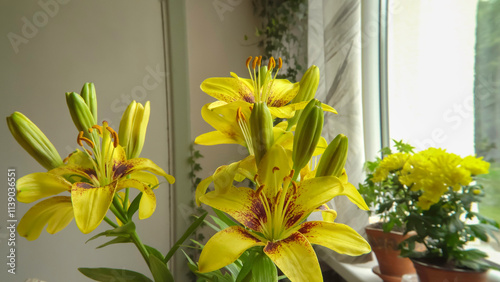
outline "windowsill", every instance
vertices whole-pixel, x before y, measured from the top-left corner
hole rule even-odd
[[[326,263],[348,282],[381,282],[383,280],[373,273],[372,268],[378,265],[374,253],[371,261],[360,264],[350,264],[339,262],[332,256],[330,250],[323,248],[318,248],[317,250],[318,254],[323,260]],[[487,244],[482,244],[474,247],[486,252],[489,256],[489,260],[496,263],[500,263],[500,253]],[[500,271],[489,270],[488,275],[488,282],[500,281]]]

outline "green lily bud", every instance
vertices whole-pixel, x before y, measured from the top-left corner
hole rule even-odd
[[[308,163],[316,147],[322,132],[324,117],[320,101],[316,99],[312,99],[304,109],[298,122],[294,137],[292,157],[296,174]]]
[[[300,84],[300,88],[296,96],[292,99],[291,103],[295,103],[303,101],[308,101],[314,98],[315,95],[318,88],[320,77],[319,68],[313,64],[305,73],[301,79],[299,83]]]
[[[306,72],[301,79],[300,83],[299,81],[300,88],[296,96],[292,99],[291,103],[296,103],[304,101],[309,101],[314,98],[318,88],[320,76],[319,69],[316,65],[312,65]],[[288,131],[294,125],[295,125],[300,117],[302,110],[297,110],[292,118],[288,120]]]
[[[254,104],[249,123],[250,123],[250,129],[253,149],[257,166],[260,162],[260,161],[267,151],[272,145],[274,141],[273,126],[273,119],[269,110],[265,102],[259,102]]]
[[[334,139],[328,146],[324,152],[319,162],[316,174],[316,176],[331,176],[340,177],[341,175],[347,159],[348,145],[348,138],[343,134],[338,134]]]
[[[87,130],[96,124],[94,117],[91,112],[83,97],[78,94],[74,92],[68,93],[66,95],[66,99],[69,110],[73,121],[78,131],[83,131],[85,136],[88,138],[91,136]]]
[[[10,131],[16,140],[35,160],[48,170],[61,166],[63,162],[59,154],[53,145],[40,129],[30,120],[20,112],[14,112],[11,116],[7,117],[7,123]]]
[[[141,152],[145,141],[146,131],[150,115],[150,103],[148,100],[144,106],[136,101],[132,101],[123,114],[120,122],[119,133],[119,143],[125,150],[128,159],[137,158]]]
[[[98,120],[97,117],[97,101],[95,88],[94,83],[85,83],[82,89],[80,94],[89,108],[94,118],[94,122],[96,125]]]
[[[270,80],[271,78],[271,73],[268,73],[268,68],[267,66],[262,66],[259,70],[260,85],[264,85],[265,82]]]

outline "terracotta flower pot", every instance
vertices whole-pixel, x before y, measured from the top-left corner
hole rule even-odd
[[[399,277],[405,274],[416,273],[415,269],[411,260],[407,258],[399,257],[400,252],[398,248],[399,243],[400,243],[412,235],[403,235],[403,233],[391,231],[391,232],[386,233],[381,229],[373,226],[377,224],[372,224],[365,227],[369,242],[377,258],[381,274],[388,276]]]
[[[417,272],[418,277],[420,282],[440,282],[444,281],[463,282],[468,282],[472,281],[477,282],[483,282],[487,281],[487,270],[483,271],[471,271],[459,269],[449,269],[431,264],[424,262],[420,260],[412,260]]]

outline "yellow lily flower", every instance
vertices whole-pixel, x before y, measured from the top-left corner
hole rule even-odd
[[[253,58],[249,57],[246,62],[247,69],[249,70],[250,79],[242,78],[231,72],[231,77],[221,78],[209,78],[203,81],[200,87],[202,91],[219,100],[213,103],[208,107],[211,109],[229,103],[238,101],[242,101],[249,106],[254,103],[259,102],[266,102],[273,117],[286,118],[292,118],[296,110],[303,109],[308,102],[306,101],[295,103],[290,103],[299,91],[299,83],[293,83],[285,79],[275,79],[282,66],[282,61],[280,57],[277,66],[275,60],[271,57],[267,67],[261,67],[262,56]],[[323,110],[336,113],[335,109],[327,105],[323,104]]]
[[[29,240],[35,240],[40,234],[45,225],[48,224],[47,231],[52,234],[64,229],[74,217],[78,228],[86,234],[94,230],[104,218],[110,206],[117,191],[129,187],[137,189],[143,193],[140,201],[139,218],[143,219],[151,216],[156,207],[156,199],[151,187],[157,187],[158,180],[152,173],[164,176],[169,183],[174,183],[175,179],[150,160],[145,158],[139,158],[127,159],[124,149],[119,145],[118,134],[103,121],[103,127],[95,125],[88,130],[93,141],[83,136],[81,131],[77,140],[83,151],[78,150],[65,160],[66,164],[45,173],[33,173],[20,178],[17,183],[17,197],[20,202],[28,203],[64,192],[70,192],[71,196],[58,196],[47,199],[33,206],[22,219],[18,227],[18,233]],[[85,143],[91,150],[84,148]],[[98,140],[92,136],[99,136]]]
[[[247,249],[256,246],[262,246],[264,252],[283,272],[291,281],[323,281],[319,264],[311,244],[319,244],[340,253],[357,256],[371,251],[369,244],[349,226],[331,222],[319,221],[303,222],[309,214],[337,195],[344,194],[350,198],[357,198],[357,191],[344,187],[338,178],[331,176],[320,177],[304,180],[299,183],[292,181],[293,172],[289,153],[280,145],[273,145],[260,162],[255,179],[259,188],[255,190],[244,187],[237,188],[232,185],[232,181],[215,182],[215,190],[200,197],[201,202],[227,213],[244,226],[232,226],[217,233],[206,243],[199,260],[199,271],[203,273],[214,271],[233,262]],[[228,179],[233,179],[237,169],[233,168],[226,170]]]

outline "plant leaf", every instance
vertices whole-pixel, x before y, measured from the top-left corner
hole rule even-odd
[[[77,268],[81,273],[87,277],[97,281],[106,282],[122,281],[127,282],[125,281],[138,282],[153,282],[151,279],[140,273],[129,270],[124,269],[102,268]]]
[[[125,237],[119,236],[121,237],[117,237],[108,242],[97,247],[95,248],[98,249],[99,249],[109,245],[120,243],[128,243],[132,242],[130,238],[131,237]]]
[[[167,263],[174,254],[175,252],[186,239],[193,233],[204,220],[207,214],[208,213],[205,213],[196,220],[191,225],[179,239],[172,247],[165,257],[164,262]]]
[[[131,221],[124,225],[118,227],[114,229],[108,230],[100,233],[87,240],[86,243],[99,237],[104,236],[109,237],[116,236],[116,237],[120,236],[125,237],[129,237],[131,232],[135,231],[135,224]]]
[[[154,255],[150,255],[149,258],[149,263],[151,271],[155,280],[155,282],[172,282],[175,280],[174,279],[167,266],[162,260]]]

